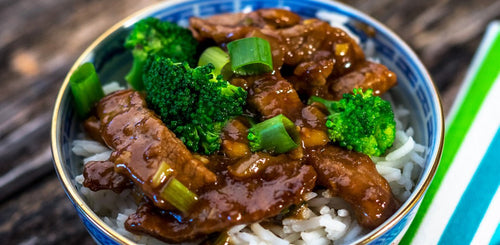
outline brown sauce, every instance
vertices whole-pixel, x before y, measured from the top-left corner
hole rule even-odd
[[[315,184],[316,174],[312,167],[305,165],[301,166],[298,162],[289,161],[282,164],[276,164],[269,167],[261,174],[260,178],[249,178],[242,180],[237,180],[226,171],[218,173],[218,180],[216,185],[210,186],[203,190],[199,200],[194,208],[187,216],[171,211],[161,211],[149,205],[142,206],[135,214],[130,216],[126,223],[127,230],[144,232],[169,242],[177,242],[194,239],[204,234],[223,231],[231,226],[255,222],[279,214],[285,207],[302,202],[302,194],[311,191]]]
[[[364,227],[372,229],[383,223],[388,218],[399,208],[399,204],[392,194],[391,189],[387,181],[378,173],[372,160],[366,155],[351,151],[346,150],[337,146],[329,145],[325,147],[315,148],[311,148],[308,156],[307,163],[312,165],[317,170],[319,184],[329,188],[333,193],[334,196],[338,196],[342,198],[352,205],[358,223]]]

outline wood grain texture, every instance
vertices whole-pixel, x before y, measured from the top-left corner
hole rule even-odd
[[[71,65],[90,43],[113,24],[136,11],[159,0],[37,0],[0,0],[0,190],[0,244],[93,244],[61,186],[53,170],[50,153],[50,122],[53,105],[58,89]],[[448,112],[474,53],[484,33],[486,25],[494,19],[500,19],[500,1],[490,0],[467,1],[461,0],[444,0],[400,1],[386,0],[370,1],[354,0],[344,2],[355,7],[379,20],[393,30],[414,49],[430,72],[442,95],[444,110]]]

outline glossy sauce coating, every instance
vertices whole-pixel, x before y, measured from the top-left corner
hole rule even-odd
[[[152,179],[163,161],[176,171],[175,177],[188,188],[194,191],[207,184],[215,182],[216,175],[206,168],[198,159],[194,158],[192,154],[184,145],[162,122],[153,112],[147,108],[145,100],[140,93],[130,90],[123,90],[112,93],[101,100],[98,105],[97,112],[101,127],[101,134],[104,142],[114,150],[110,158],[115,164],[115,171],[126,176],[139,186],[146,196],[152,200],[156,206],[166,209],[171,208],[169,203],[162,199],[160,195],[162,186],[153,186]]]
[[[375,166],[370,158],[366,155],[341,148],[337,146],[329,145],[325,147],[310,149],[307,163],[312,165],[317,170],[319,183],[332,191],[334,196],[339,196],[351,204],[355,212],[356,218],[361,226],[372,229],[381,224],[395,212],[399,208],[399,204],[392,194],[391,189],[388,183],[382,176],[377,173]]]
[[[93,161],[95,162],[90,162],[84,166],[83,177],[84,175],[84,180],[83,185],[93,191],[105,190],[108,189],[118,193],[133,186],[133,182],[125,176],[114,171],[115,163],[108,161]]]
[[[126,223],[126,229],[135,232],[143,232],[169,242],[177,242],[194,239],[204,234],[221,231],[235,225],[254,222],[277,215],[285,208],[302,201],[302,194],[311,191],[315,184],[316,174],[313,168],[295,161],[273,162],[256,178],[247,178],[243,180],[237,180],[226,171],[217,173],[218,179],[215,185],[209,186],[201,192],[199,201],[187,216],[171,211],[164,212],[147,205],[142,206],[135,214],[130,216]]]

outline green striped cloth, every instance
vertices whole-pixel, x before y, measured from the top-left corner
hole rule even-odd
[[[467,76],[454,105],[446,121],[446,131],[442,157],[435,176],[423,200],[415,218],[400,244],[500,244],[500,93],[500,20],[490,24],[470,67]]]

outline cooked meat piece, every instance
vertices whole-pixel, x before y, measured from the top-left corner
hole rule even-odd
[[[206,234],[223,231],[234,225],[252,223],[278,214],[285,208],[293,204],[299,204],[302,200],[302,194],[311,191],[315,184],[316,174],[313,168],[306,165],[302,166],[297,162],[286,162],[284,163],[267,167],[261,178],[253,178],[242,180],[235,180],[226,172],[219,173],[218,183],[201,194],[194,210],[186,217],[173,212],[163,212],[146,205],[142,206],[135,214],[130,215],[125,224],[128,231],[146,233],[168,242],[179,242],[193,239]]]
[[[327,60],[313,61],[309,61],[301,63],[294,69],[294,75],[298,77],[298,78],[306,87],[315,86],[322,86],[326,84],[327,79],[333,71],[334,64],[334,60],[328,59]]]
[[[226,14],[222,17],[218,17],[214,20],[197,18],[196,17],[190,18],[190,28],[194,36],[197,40],[201,42],[207,40],[207,39],[215,41],[218,45],[225,46],[229,42],[239,39],[244,38],[247,34],[247,33],[256,28],[250,26],[244,25],[234,25],[235,23],[239,24],[239,22],[244,16],[241,14]],[[211,23],[218,20],[218,18],[225,18],[221,22]],[[227,20],[227,25],[222,23],[226,23]]]
[[[130,179],[160,208],[169,209],[170,205],[159,195],[163,186],[153,186],[152,179],[161,163],[165,162],[175,171],[174,176],[189,189],[195,192],[202,186],[215,182],[216,176],[194,157],[181,141],[166,127],[153,111],[147,109],[146,102],[140,93],[130,90],[121,90],[113,93],[105,97],[98,103],[97,110],[98,117],[101,122],[101,134],[103,139],[114,151],[109,160],[115,163],[115,171],[126,176]]]
[[[294,122],[297,126],[310,128],[325,131],[327,130],[325,123],[327,118],[328,112],[323,104],[315,102],[309,105],[307,105],[302,108],[300,117]]]
[[[101,128],[100,121],[94,116],[90,116],[89,118],[84,121],[83,126],[86,133],[94,140],[98,141],[103,144],[104,144],[104,142],[101,136],[100,129]]]
[[[359,62],[364,61],[364,53],[357,43],[345,32],[341,29],[330,26],[327,22],[317,19],[307,19],[296,25],[288,28],[274,30],[270,29],[263,29],[262,32],[267,35],[278,37],[285,44],[286,50],[284,63],[291,66],[296,66],[304,62],[325,60],[329,59],[334,61],[334,65],[332,75],[337,76],[344,74],[351,70]]]
[[[397,77],[395,73],[391,71],[384,65],[377,63],[367,61],[360,64],[352,71],[340,77],[336,78],[332,76],[329,77],[324,84],[317,83],[317,85],[308,81],[300,76],[295,76],[287,77],[299,94],[304,94],[308,96],[317,96],[331,100],[337,100],[341,99],[344,93],[352,93],[354,88],[361,88],[366,89],[370,88],[374,90],[374,95],[381,95],[397,84]]]
[[[83,172],[84,180],[83,185],[93,191],[106,190],[111,190],[117,193],[119,193],[125,189],[133,187],[133,182],[125,176],[114,171],[115,163],[108,161],[93,161],[86,164]]]
[[[271,28],[276,29],[289,27],[298,24],[301,20],[300,16],[290,11],[283,9],[276,9],[273,8],[269,9],[262,9],[248,13],[248,17],[252,20],[252,25],[263,28]]]
[[[304,106],[295,90],[291,84],[280,76],[278,75],[263,75],[257,77],[249,91],[247,100],[249,105],[260,114],[263,120],[271,118],[280,114],[283,114],[294,122],[300,115],[302,107]]]
[[[245,119],[241,118],[239,119],[233,119],[228,122],[225,126],[222,133],[221,138],[222,142],[221,147],[222,152],[227,156],[234,159],[238,159],[246,156],[251,154],[249,146],[249,142],[247,138],[248,132],[248,128],[242,121]]]
[[[387,69],[387,67],[379,63],[365,62],[364,64],[355,70],[343,76],[328,83],[328,91],[330,92],[333,99],[340,99],[344,93],[349,93],[355,88],[361,88],[366,89],[370,88],[374,90],[374,95],[381,95],[397,84],[397,78],[395,73]]]
[[[216,15],[203,19],[194,17],[190,18],[190,28],[197,40],[202,41],[206,39],[212,39],[219,44],[226,43],[246,36],[250,30],[268,28],[272,29],[289,27],[298,24],[300,21],[300,16],[292,12],[282,9],[261,9],[248,13],[232,13]]]
[[[326,121],[327,114],[326,109],[323,104],[318,103],[314,103],[304,107],[301,112],[301,117],[294,123],[300,127],[300,137],[302,142],[301,144],[303,148],[307,148],[326,145],[330,141],[327,134]]]
[[[322,185],[327,187],[332,191],[334,195],[342,198],[352,205],[357,220],[360,225],[367,228],[372,229],[383,223],[387,219],[398,209],[399,204],[392,194],[391,189],[387,181],[378,173],[372,160],[366,155],[335,146],[331,145],[324,148],[317,148],[310,151],[308,162],[314,167],[318,174],[318,182]]]

